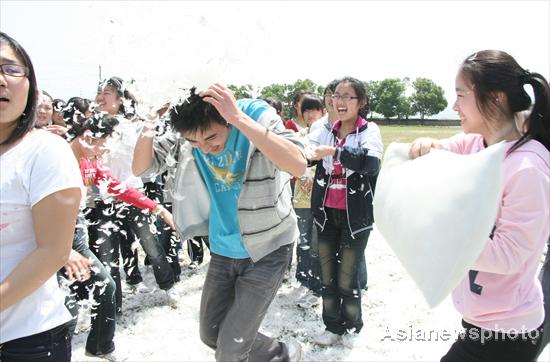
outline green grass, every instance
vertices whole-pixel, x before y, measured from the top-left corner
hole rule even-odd
[[[462,128],[459,126],[448,127],[442,126],[400,126],[396,125],[394,126],[379,126],[385,150],[391,142],[409,143],[417,138],[422,137],[427,137],[439,139],[443,138],[447,138],[461,132]]]

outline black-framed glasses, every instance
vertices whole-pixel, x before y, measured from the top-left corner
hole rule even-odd
[[[334,94],[330,97],[334,100],[338,100],[342,99],[344,102],[348,102],[353,99],[357,99],[360,98],[356,96],[352,96],[348,94],[341,95],[339,94]]]
[[[16,77],[24,77],[28,75],[28,68],[25,66],[18,64],[1,64],[0,67],[1,72],[6,75]]]

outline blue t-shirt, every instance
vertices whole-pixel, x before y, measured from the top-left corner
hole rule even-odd
[[[205,154],[198,148],[193,148],[193,154],[210,194],[210,203],[209,238],[210,248],[213,253],[230,258],[248,258],[249,255],[243,244],[238,219],[238,201],[243,182],[247,161],[250,142],[237,128],[232,127],[224,148],[223,152],[219,154]],[[251,118],[257,121],[263,112],[270,107],[264,100],[241,99],[237,103],[240,109]]]

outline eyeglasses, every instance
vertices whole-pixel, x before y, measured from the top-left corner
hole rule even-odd
[[[334,100],[338,100],[342,99],[344,102],[348,102],[353,99],[357,99],[360,97],[355,96],[351,96],[347,94],[343,95],[338,94],[334,94],[330,97]]]
[[[1,64],[0,67],[2,73],[9,76],[18,77],[24,77],[28,75],[28,68],[25,66],[17,64]]]

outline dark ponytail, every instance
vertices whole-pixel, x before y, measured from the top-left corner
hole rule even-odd
[[[510,148],[509,152],[514,151],[531,139],[537,140],[550,151],[550,92],[547,80],[538,73],[532,73],[522,68],[512,56],[505,52],[497,50],[484,50],[468,56],[461,65],[461,72],[472,85],[476,96],[477,108],[488,119],[497,119],[503,116],[508,119],[515,119],[514,114],[530,109],[531,99],[523,87],[527,84],[531,85],[534,91],[535,101],[530,114],[525,121],[522,128],[522,137]],[[498,91],[506,94],[507,104],[495,102],[495,95]]]
[[[532,86],[535,100],[530,113],[525,120],[523,128],[524,132],[522,136],[513,146],[510,150],[510,152],[518,148],[529,140],[532,139],[536,140],[542,144],[550,151],[550,88],[548,83],[544,77],[538,73],[531,73],[526,71],[524,75],[520,79],[520,84],[528,84]]]

